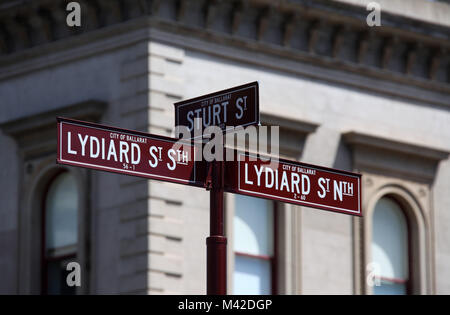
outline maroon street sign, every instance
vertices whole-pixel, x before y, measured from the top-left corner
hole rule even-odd
[[[70,165],[142,177],[203,187],[204,177],[200,163],[195,161],[195,147],[184,142],[182,147],[175,145],[178,140],[166,137],[153,135],[140,132],[63,118],[57,118],[58,134],[57,163]]]
[[[272,166],[268,160],[263,161],[260,156],[242,152],[235,151],[235,161],[226,161],[225,166],[225,190],[229,192],[269,199],[326,210],[361,216],[361,175],[349,172],[327,168],[281,159]]]
[[[259,94],[258,81],[209,94],[191,99],[178,102],[174,104],[175,108],[175,126],[186,126],[191,133],[192,138],[200,138],[207,127],[212,126],[218,126],[225,132],[236,126],[259,125]],[[201,118],[201,124],[195,121],[196,118]]]

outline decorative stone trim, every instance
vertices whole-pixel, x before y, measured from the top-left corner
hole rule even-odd
[[[10,56],[37,46],[86,33],[99,29],[137,19],[150,20],[152,25],[158,28],[170,28],[177,33],[196,36],[208,34],[214,36],[215,41],[231,37],[237,44],[255,48],[262,46],[282,48],[294,55],[306,56],[313,59],[329,59],[335,67],[340,67],[344,64],[355,64],[367,69],[392,72],[401,75],[448,85],[450,81],[450,30],[445,27],[398,16],[383,12],[383,26],[368,30],[365,20],[367,12],[364,8],[347,4],[320,0],[312,1],[300,0],[278,1],[256,0],[217,1],[195,0],[132,0],[128,1],[110,0],[82,0],[83,19],[82,26],[77,28],[68,28],[65,23],[66,10],[63,3],[56,0],[37,0],[32,2],[21,1],[0,7],[0,66],[6,62]]]
[[[106,108],[106,104],[103,102],[95,100],[91,100],[79,103],[34,115],[26,116],[26,117],[4,123],[0,123],[0,128],[7,134],[19,139],[20,137],[53,124],[56,126],[56,116],[69,117],[76,119],[94,121],[98,121]]]
[[[28,116],[4,123],[0,123],[0,130],[15,139],[23,155],[24,160],[39,155],[46,153],[55,152],[56,148],[56,116],[63,116],[81,120],[85,120],[94,122],[98,121],[106,108],[106,104],[102,102],[93,100],[84,102],[37,114]]]
[[[402,142],[356,132],[353,131],[343,134],[343,140],[353,148],[353,164],[355,169],[360,170],[373,171],[390,177],[395,176],[426,183],[432,183],[436,172],[437,166],[440,161],[448,158],[450,152],[444,150]]]

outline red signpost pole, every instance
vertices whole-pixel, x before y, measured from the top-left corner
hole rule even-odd
[[[211,179],[210,202],[210,236],[206,239],[207,249],[207,295],[226,295],[226,269],[227,239],[224,233],[224,161],[212,161]]]

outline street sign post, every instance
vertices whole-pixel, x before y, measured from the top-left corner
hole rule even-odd
[[[175,127],[183,126],[188,129],[191,139],[200,139],[206,136],[205,129],[210,126],[218,126],[225,133],[239,126],[259,125],[259,90],[258,81],[224,90],[187,100],[175,103]],[[226,294],[226,249],[227,239],[224,233],[224,211],[223,207],[224,193],[224,163],[220,161],[215,161],[209,164],[210,183],[206,185],[210,190],[210,235],[207,239],[207,294]]]
[[[226,274],[227,266],[227,237],[225,236],[224,215],[224,161],[213,161],[209,164],[207,182],[207,187],[210,191],[210,236],[206,238],[207,252],[207,295],[225,295],[227,288]]]
[[[202,163],[194,160],[196,150],[195,146],[184,142],[182,146],[176,145],[179,140],[161,136],[85,122],[62,118],[57,118],[58,134],[57,163],[83,167],[129,175],[137,176],[195,186],[203,187],[204,183]]]
[[[267,156],[263,159],[259,156],[244,152],[236,151],[234,161],[227,161],[225,168],[225,190],[229,192],[280,201],[309,207],[361,216],[361,175],[349,172],[281,159],[277,163],[268,161]]]
[[[225,132],[236,126],[259,125],[259,89],[258,82],[254,82],[220,91],[180,102],[175,103],[175,126],[185,126],[191,133],[191,137],[195,139],[201,138],[206,128],[210,126],[218,126]],[[201,125],[199,121],[195,122],[197,118],[201,119]]]

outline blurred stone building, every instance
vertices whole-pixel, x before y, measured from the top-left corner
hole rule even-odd
[[[56,166],[56,115],[171,136],[174,124],[173,102],[256,80],[260,83],[260,104],[262,124],[280,126],[280,153],[288,158],[324,166],[363,173],[363,218],[238,196],[226,195],[226,227],[228,239],[228,293],[329,294],[413,293],[418,294],[450,294],[450,8],[449,2],[420,0],[380,1],[382,27],[369,27],[366,23],[368,1],[358,0],[81,0],[81,27],[67,27],[66,0],[6,0],[0,2],[0,293],[161,294],[205,294],[206,277],[206,237],[209,231],[209,193],[202,189],[71,167]],[[82,285],[75,290],[65,285],[65,264],[72,260],[81,264]],[[379,281],[372,286],[372,275]]]

